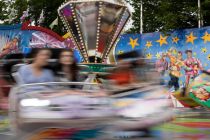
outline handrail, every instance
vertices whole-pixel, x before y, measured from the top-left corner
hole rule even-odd
[[[17,88],[22,88],[30,86],[34,86],[47,85],[53,85],[57,84],[64,85],[101,85],[97,83],[80,82],[46,82],[44,83],[40,83],[26,84],[19,85]]]

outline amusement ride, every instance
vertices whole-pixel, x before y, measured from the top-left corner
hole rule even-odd
[[[117,43],[122,32],[131,15],[129,8],[124,0],[66,0],[58,9],[58,14],[71,38],[67,44],[71,43],[79,53],[82,62],[77,65],[81,68],[81,71],[89,77],[83,82],[60,82],[38,83],[21,85],[17,83],[11,90],[9,96],[9,117],[12,125],[11,128],[14,136],[23,139],[33,140],[46,139],[73,139],[77,140],[90,139],[117,139],[128,136],[133,137],[142,135],[142,131],[147,137],[150,133],[150,129],[160,124],[171,121],[179,110],[173,109],[172,106],[176,107],[181,103],[181,107],[208,110],[210,107],[210,71],[205,71],[194,79],[188,86],[172,92],[168,90],[165,86],[154,80],[160,78],[154,71],[154,68],[146,68],[146,72],[142,70],[141,76],[147,76],[146,80],[138,80],[134,83],[117,86],[113,86],[111,80],[103,79],[105,82],[99,82],[98,76],[109,75],[109,70],[115,69],[118,65],[110,63],[109,57]],[[22,30],[37,30],[41,32],[32,32],[28,48],[40,48],[45,47],[66,49],[64,42],[65,39],[55,33],[41,27],[33,27],[27,22],[23,23]],[[25,89],[34,86],[45,86],[49,88],[45,91],[40,91],[26,92]],[[137,68],[137,63],[142,62],[147,63],[146,59],[138,58],[133,65],[133,59],[129,59],[121,62],[127,64],[132,62],[133,69]],[[12,71],[12,75],[15,80],[19,67],[15,67],[15,71]],[[112,90],[104,88],[104,84],[116,89]],[[3,55],[7,55],[9,49],[6,48]],[[88,89],[84,87],[98,87]],[[22,51],[27,49],[23,47]],[[74,85],[77,89],[71,87]],[[17,37],[13,40],[17,41]],[[147,66],[142,64],[142,67]]]

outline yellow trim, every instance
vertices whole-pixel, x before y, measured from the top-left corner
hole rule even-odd
[[[63,38],[65,38],[66,39],[71,37],[71,35],[69,31],[68,34],[67,32],[64,36],[63,34]]]

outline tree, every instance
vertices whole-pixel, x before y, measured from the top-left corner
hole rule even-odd
[[[12,7],[13,2],[14,4],[14,0],[2,0],[4,1],[0,1],[0,19],[3,25],[4,24],[8,24],[12,23],[12,20],[15,19],[15,15],[16,17],[14,9]]]
[[[41,24],[45,27],[49,28],[50,24],[58,17],[58,14],[57,10],[59,7],[65,0],[53,0],[53,2],[49,3],[49,0],[45,0],[44,12],[45,14],[44,13],[45,18],[43,24]],[[65,32],[64,26],[61,20],[58,18],[58,25],[56,26],[54,26],[53,31],[57,32],[57,33],[62,35],[65,34],[66,30]]]
[[[51,2],[48,0],[29,0],[29,14],[32,21],[34,21],[36,26],[39,25],[43,26],[44,27],[49,28],[50,25],[58,16],[57,10],[58,8],[65,0],[53,0],[53,2]],[[58,22],[58,26],[56,26],[52,29],[56,32],[62,35],[66,32],[65,31],[62,23],[60,19]],[[42,9],[44,13],[44,19],[42,23],[38,23],[40,16],[41,12],[42,13]]]
[[[6,10],[6,2],[2,1],[0,1],[0,19],[3,23],[3,20],[5,20],[7,14],[5,13],[7,13]]]
[[[15,1],[12,5],[12,6],[16,11],[16,17],[13,21],[13,23],[20,23],[20,19],[23,14],[23,12],[27,10],[28,6],[28,4],[27,0],[15,0]]]
[[[48,0],[6,0],[4,1],[0,1],[0,21],[4,23],[1,24],[16,24],[21,22],[20,19],[20,17],[24,14],[22,13],[28,9],[29,9],[29,14],[28,18],[25,19],[28,20],[30,19],[37,27],[39,25],[44,27],[49,28],[49,26],[58,16],[57,10],[58,8],[65,0],[53,0],[53,2],[51,2]],[[66,32],[62,23],[60,19],[59,18],[58,25],[53,28],[53,31],[57,32],[57,33],[62,35]],[[38,22],[40,18],[40,17],[43,10],[44,16],[43,22],[41,23]]]
[[[34,22],[37,27],[39,23],[38,22],[39,18],[41,13],[44,8],[45,2],[44,0],[30,0],[28,1],[29,9],[29,15],[30,19]]]
[[[210,0],[205,0],[202,2],[202,6],[201,7],[203,8],[201,8],[203,20],[204,26],[210,26],[210,19],[209,21],[210,17]]]
[[[175,29],[180,29],[198,27],[198,10],[197,1],[185,0],[143,0],[143,22],[144,22],[143,26],[144,32],[148,32],[161,31],[165,32],[174,30]],[[133,6],[134,10],[134,12],[132,18],[133,21],[133,25],[129,31],[135,33],[139,33],[140,23],[140,1],[138,0],[128,0],[129,3]],[[209,2],[210,0],[205,0],[205,2],[208,3],[208,7],[207,3],[205,9],[204,19],[206,18],[206,21],[204,21],[205,25],[210,25],[205,16],[209,14],[210,10],[208,1]],[[204,0],[200,2],[202,2],[202,4],[204,4]]]
[[[4,21],[3,22],[3,24],[16,24],[20,23],[20,18],[23,14],[23,11],[27,11],[26,10],[28,6],[27,5],[27,0],[7,0],[3,1],[0,1],[0,20]]]

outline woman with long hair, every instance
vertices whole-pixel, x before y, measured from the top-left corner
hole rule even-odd
[[[74,82],[78,80],[78,68],[76,62],[74,58],[74,54],[72,50],[67,49],[61,50],[59,56],[58,64],[55,69],[55,74],[57,78],[58,81],[63,82],[72,81]]]
[[[39,83],[50,82],[54,82],[54,76],[52,71],[48,69],[44,68],[48,65],[48,60],[50,59],[51,55],[51,53],[49,49],[45,48],[41,49],[37,49],[32,51],[32,56],[33,62],[31,64],[22,66],[19,70],[18,72],[20,77],[20,82],[23,84]]]

